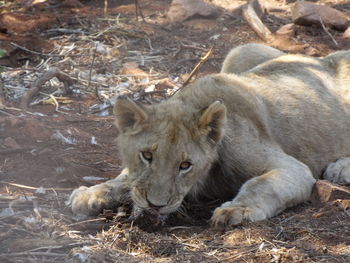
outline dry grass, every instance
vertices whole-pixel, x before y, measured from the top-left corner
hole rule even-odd
[[[31,190],[32,194],[25,188],[20,188],[8,185],[8,196],[2,195],[0,200],[1,208],[7,207],[7,214],[3,211],[0,216],[1,240],[0,258],[5,262],[50,262],[54,261],[65,262],[322,262],[347,262],[350,258],[349,242],[350,227],[349,222],[350,216],[349,211],[343,211],[333,205],[317,208],[310,205],[306,205],[290,210],[275,218],[257,223],[247,223],[234,229],[223,232],[211,229],[206,221],[195,219],[195,215],[202,213],[208,216],[210,211],[206,211],[202,206],[189,207],[189,218],[184,218],[180,215],[173,215],[164,226],[150,229],[142,229],[136,223],[128,221],[127,216],[120,217],[117,213],[109,211],[99,217],[94,219],[75,221],[64,203],[68,195],[66,191],[48,190],[44,193],[36,193]]]

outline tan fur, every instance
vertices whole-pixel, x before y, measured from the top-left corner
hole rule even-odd
[[[233,49],[229,52],[222,66],[221,73],[231,73],[240,74],[245,72],[253,68],[258,65],[263,63],[267,61],[278,57],[285,54],[285,53],[276,49],[266,46],[259,44],[252,43],[250,44],[243,45]]]
[[[338,52],[320,59],[297,55],[289,55],[269,47],[257,44],[249,44],[232,50],[224,62],[221,73],[207,76],[198,80],[183,89],[170,99],[159,104],[148,106],[133,102],[127,99],[118,99],[115,108],[117,126],[120,132],[118,141],[124,164],[129,170],[111,181],[91,188],[80,188],[74,191],[70,200],[74,212],[81,214],[96,214],[103,208],[121,201],[121,197],[130,195],[136,210],[155,209],[161,214],[167,214],[177,210],[185,196],[192,197],[203,196],[216,199],[229,200],[214,211],[212,221],[215,226],[228,226],[238,224],[245,220],[255,221],[269,218],[290,207],[308,199],[315,181],[314,177],[318,178],[329,163],[337,161],[326,169],[325,177],[336,182],[350,182],[350,159],[341,157],[350,157],[350,51]],[[193,166],[184,170],[179,168],[182,162],[190,162]],[[152,160],[145,160],[141,152],[152,153]]]

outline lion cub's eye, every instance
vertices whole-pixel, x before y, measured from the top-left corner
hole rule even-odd
[[[149,163],[152,162],[153,157],[151,152],[145,151],[144,151],[140,153],[141,159],[144,161]]]
[[[179,171],[185,172],[189,171],[191,169],[192,165],[190,162],[186,161],[181,163],[179,169],[181,170]]]

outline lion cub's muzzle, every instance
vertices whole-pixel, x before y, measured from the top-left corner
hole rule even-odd
[[[143,189],[139,187],[133,187],[131,192],[133,201],[136,206],[141,209],[146,210],[152,211],[163,215],[171,213],[177,210],[177,209],[181,203],[180,199],[176,201],[172,198],[171,199],[170,193],[164,194],[158,194],[156,199],[155,197],[151,198],[155,194],[152,195],[144,189]]]
[[[147,203],[148,201],[148,206],[150,209],[158,211],[167,205],[168,204],[164,205],[156,205],[152,203],[152,202],[147,199],[147,196],[146,198]]]

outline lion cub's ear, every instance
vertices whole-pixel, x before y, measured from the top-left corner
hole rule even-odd
[[[203,131],[207,135],[211,142],[218,143],[222,138],[224,134],[224,126],[226,122],[226,108],[224,104],[223,104],[219,101],[215,101],[215,102],[211,104],[208,108],[206,108],[200,117],[198,123],[199,129]]]
[[[130,131],[136,131],[138,126],[142,123],[148,119],[148,115],[143,107],[139,104],[135,102],[128,98],[117,98],[114,109],[114,111],[116,118],[116,125],[119,130],[119,131],[123,132]]]

